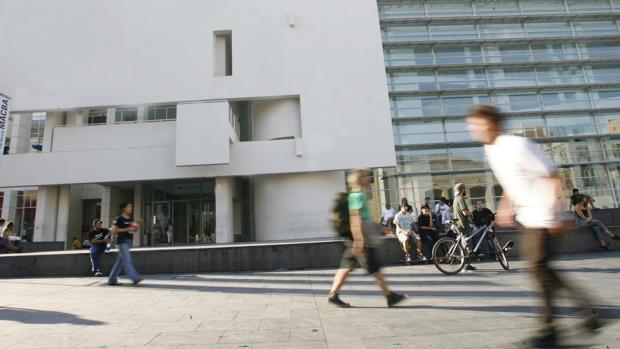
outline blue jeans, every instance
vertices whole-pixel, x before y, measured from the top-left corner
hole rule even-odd
[[[91,262],[92,268],[92,272],[101,272],[101,268],[100,259],[101,253],[103,253],[105,249],[105,244],[93,244],[90,249]]]
[[[121,266],[126,274],[133,282],[140,280],[140,276],[133,265],[133,264],[130,252],[130,248],[132,244],[131,239],[118,244],[118,253],[117,258],[109,276],[108,283],[114,283],[118,282],[118,277],[121,271]]]

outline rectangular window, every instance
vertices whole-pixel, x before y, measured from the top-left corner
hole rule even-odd
[[[551,116],[547,117],[547,123],[549,132],[549,136],[554,137],[570,136],[588,134],[596,134],[597,132],[593,116],[589,115],[558,115],[556,116]]]
[[[88,111],[88,113],[86,123],[88,125],[99,125],[106,124],[107,122],[107,110],[105,109],[92,109]]]
[[[453,148],[449,150],[450,154],[452,169],[482,169],[486,167],[485,161],[484,148],[480,147],[468,147],[466,148]]]
[[[597,91],[592,91],[593,101],[594,107],[599,108],[617,108],[620,104],[620,90],[601,90]]]
[[[516,15],[520,14],[519,4],[518,4],[517,0],[479,0],[474,2],[475,12],[476,10],[476,15],[483,16],[495,16],[512,15]]]
[[[568,60],[579,59],[575,44],[532,44],[531,49],[532,47],[533,57],[535,61],[547,61]]]
[[[137,122],[137,108],[117,108],[115,111],[115,122],[118,123],[124,123]]]
[[[31,135],[30,140],[31,145],[30,152],[38,152],[42,151],[43,145],[44,132],[46,116],[46,113],[32,113]]]
[[[519,38],[524,36],[524,31],[523,26],[519,23],[489,23],[485,24],[480,24],[479,26],[480,34],[481,38],[488,39],[513,38]]]
[[[543,92],[542,95],[544,108],[550,110],[584,109],[590,108],[590,101],[587,92],[582,90],[577,91],[555,92]]]
[[[530,138],[534,138],[545,137],[546,135],[545,123],[542,117],[508,117],[503,123],[503,127],[506,133],[519,136]]]
[[[176,119],[176,105],[158,105],[154,106],[149,106],[147,113],[147,120],[151,121],[174,120]]]
[[[422,121],[413,123],[394,125],[394,132],[395,140],[397,145],[413,145],[418,144],[441,143],[445,142],[443,134],[443,127],[441,121]]]
[[[451,143],[458,142],[471,142],[472,140],[470,132],[467,129],[467,125],[465,121],[461,119],[462,120],[449,120],[451,119],[445,121],[446,140]]]
[[[384,54],[386,66],[397,66],[420,65],[425,64],[429,65],[434,63],[433,61],[431,49],[430,47],[417,47],[413,48],[385,49]]]
[[[579,36],[585,36],[608,35],[617,35],[619,32],[618,27],[615,21],[611,20],[602,20],[598,21],[575,21],[573,22],[575,34]]]
[[[505,68],[501,69],[489,69],[489,78],[491,81],[492,86],[497,87],[524,86],[527,86],[535,84],[535,76],[533,70],[530,68]]]
[[[530,60],[530,57],[528,45],[488,45],[484,47],[484,54],[487,62],[493,62],[491,63],[502,62],[525,62]]]
[[[620,42],[589,42],[587,43],[581,43],[580,48],[583,58],[590,59],[599,59],[616,58],[620,56]],[[620,11],[620,9],[617,10]]]
[[[483,88],[488,87],[485,72],[481,69],[469,69],[465,70],[461,69],[446,69],[438,71],[438,77],[439,87],[442,89],[452,89],[475,88]]]
[[[524,15],[525,14],[550,14],[565,13],[566,11],[564,0],[520,0]]]
[[[407,18],[410,17],[424,17],[425,13],[424,6],[421,2],[407,2],[409,3],[391,4],[379,4],[379,14],[381,19]]]
[[[436,46],[435,49],[435,54],[436,60],[438,64],[452,64],[475,63],[479,63],[483,62],[481,50],[481,46]]]
[[[611,65],[602,65],[586,66],[586,74],[589,81],[593,83],[614,83],[620,81],[620,65],[616,64]]]
[[[434,171],[449,170],[449,165],[447,149],[410,150],[398,150],[396,154],[399,171],[410,173],[414,172],[421,173],[426,173]]]
[[[232,31],[214,31],[215,53],[215,76],[232,76]]]
[[[620,134],[620,113],[603,113],[598,116],[598,121],[599,129],[600,133],[605,134]]]
[[[391,101],[392,112],[392,116],[397,117],[406,117],[429,116],[433,116],[440,115],[440,102],[438,97],[393,97]]]
[[[465,115],[471,106],[477,104],[490,104],[490,98],[485,95],[475,95],[473,96],[446,96],[442,98],[443,107],[445,115]]]
[[[529,37],[563,37],[572,36],[570,22],[567,21],[563,22],[527,22],[526,26],[527,28],[527,32]]]
[[[418,41],[424,41],[429,39],[428,34],[426,26],[388,26],[382,28],[382,32],[383,40],[387,42],[395,42]]]
[[[408,91],[429,90],[433,90],[437,89],[437,85],[434,71],[427,69],[421,69],[414,72],[406,72],[392,73],[388,74],[388,82],[390,91]]]
[[[427,10],[429,16],[434,17],[438,17],[445,16],[449,17],[458,16],[472,16],[472,8],[470,2],[466,1],[456,0],[450,1],[436,1],[426,2]]]
[[[458,40],[473,39],[477,39],[478,37],[475,26],[472,24],[464,24],[462,25],[433,25],[429,26],[431,39],[436,40]]]
[[[34,225],[37,201],[37,191],[19,191],[17,194],[17,202],[15,216],[15,221],[14,234],[28,241],[33,241]]]
[[[602,12],[606,13],[612,10],[611,8],[609,0],[566,0],[568,6],[569,12],[574,13],[591,13]]]
[[[576,66],[569,66],[565,67],[553,67],[537,68],[537,71],[540,85],[572,84],[580,84],[585,83],[585,79],[583,71],[580,67]]]
[[[500,94],[496,97],[498,104],[503,110],[516,112],[521,111],[534,111],[542,109],[541,108],[538,94],[532,93],[517,93],[513,94],[508,94],[504,95]]]

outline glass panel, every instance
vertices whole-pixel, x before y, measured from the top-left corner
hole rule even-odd
[[[32,113],[32,119],[30,137],[30,152],[41,152],[43,148],[44,128],[45,130],[46,113]]]
[[[407,197],[409,201],[409,204],[413,206],[415,216],[419,213],[425,197],[436,199],[441,196],[450,197],[449,193],[451,192],[452,182],[450,176],[446,175],[431,175],[426,174],[422,175],[419,175],[403,177],[398,178],[401,197]]]
[[[512,15],[516,15],[520,14],[519,4],[518,6],[517,0],[479,0],[474,2],[474,6],[476,11],[476,14],[482,16],[493,16]]]
[[[434,171],[449,170],[447,149],[426,149],[424,150],[400,150],[396,152],[399,171],[407,173],[415,173],[417,172],[426,173]]]
[[[489,69],[489,78],[493,87],[525,86],[535,85],[535,75],[533,69],[529,68],[505,68],[501,69]]]
[[[604,152],[607,161],[608,160],[616,161],[620,160],[620,139],[604,139],[602,140],[601,141],[601,146]]]
[[[618,108],[620,105],[620,90],[593,90],[592,93],[594,107],[599,108]]]
[[[585,67],[587,76],[589,81],[593,83],[612,83],[620,81],[620,65],[616,64],[611,65],[603,65],[587,66]]]
[[[550,148],[552,156],[558,164],[575,163],[598,161],[603,161],[603,156],[601,146],[598,140],[592,139],[578,139],[576,140],[571,140],[567,142],[560,142],[548,144]]]
[[[383,40],[388,42],[411,41],[419,41],[428,40],[428,35],[426,26],[391,26],[382,28]]]
[[[470,134],[467,130],[467,123],[463,120],[446,120],[445,122],[446,138],[447,142],[466,142],[473,141]]]
[[[439,46],[435,48],[435,52],[436,60],[438,64],[449,64],[472,63],[480,63],[483,61],[480,46]]]
[[[426,6],[427,10],[429,16],[446,16],[450,17],[455,16],[471,16],[473,12],[470,2],[466,1],[452,0],[454,1],[436,1],[426,2]]]
[[[534,111],[542,109],[541,108],[538,94],[532,93],[511,93],[507,94],[498,94],[495,98],[499,106],[506,111]]]
[[[481,169],[486,167],[485,160],[484,151],[484,147],[468,147],[466,148],[457,148],[449,149],[451,158],[452,168],[455,169]]]
[[[392,107],[392,116],[397,117],[405,117],[428,116],[441,115],[440,106],[440,100],[436,97],[393,97],[391,101]]]
[[[438,70],[438,77],[439,87],[442,89],[475,88],[481,88],[488,87],[485,72],[481,69],[475,69],[461,70],[452,69],[448,70]]]
[[[550,136],[566,136],[586,134],[596,134],[597,132],[593,116],[565,115],[559,115],[557,116],[551,116],[547,117],[547,124]]]
[[[532,13],[541,14],[549,13],[553,14],[558,13],[562,13],[567,12],[563,0],[520,0],[523,12],[527,14],[534,14]]]
[[[529,37],[561,37],[572,36],[571,27],[569,21],[563,22],[527,22],[526,26]]]
[[[470,209],[473,209],[475,202],[481,200],[485,203],[493,201],[493,193],[494,181],[491,172],[479,172],[481,173],[460,174],[454,175],[454,182],[457,183],[459,182],[465,184],[466,188],[468,204],[470,205]]]
[[[577,59],[579,58],[575,44],[532,44],[532,51],[534,60],[539,61],[549,61],[566,60]]]
[[[537,68],[537,72],[538,76],[539,84],[544,85],[567,84],[581,84],[586,82],[584,76],[583,71],[580,67],[576,66],[571,66],[559,67],[549,67]]]
[[[442,98],[443,107],[445,115],[465,115],[471,107],[472,105],[481,104],[490,104],[490,97],[483,95],[476,95],[472,96],[447,96]]]
[[[503,121],[503,128],[506,133],[529,138],[537,138],[546,136],[546,132],[544,119],[541,117],[510,117]]]
[[[615,21],[608,20],[604,21],[574,21],[573,24],[576,35],[583,36],[610,35],[618,35],[618,27]]]
[[[566,0],[568,6],[569,12],[576,13],[606,12],[610,11],[611,9],[609,0]]]
[[[379,4],[379,14],[381,19],[401,18],[414,17],[425,17],[425,12],[423,4],[420,2],[406,2],[408,3],[392,4]]]
[[[436,40],[455,40],[474,39],[478,38],[477,32],[474,25],[430,25],[430,33],[431,39]]]
[[[392,73],[388,74],[388,86],[391,91],[406,91],[429,90],[437,89],[437,85],[434,70],[419,70],[412,72]]]
[[[105,109],[92,109],[88,111],[87,121],[86,124],[89,125],[95,125],[106,124],[107,122],[107,110]]]
[[[567,91],[565,92],[543,92],[542,96],[545,109],[554,110],[577,109],[586,109],[590,107],[589,99],[587,91]]]
[[[581,54],[583,58],[596,59],[616,58],[620,56],[620,42],[594,42],[592,43],[581,43],[580,46]]]
[[[401,124],[393,126],[396,145],[411,144],[417,144],[440,143],[444,142],[442,121],[425,121],[423,122],[418,122],[407,124]]]
[[[491,39],[502,38],[518,38],[524,36],[524,31],[522,25],[519,23],[488,23],[484,24],[479,25],[480,34],[481,38]]]
[[[530,60],[528,45],[488,45],[484,47],[485,57],[487,62],[524,62]]]
[[[115,120],[117,123],[132,122],[136,122],[137,120],[137,108],[117,108],[115,112]]]
[[[614,192],[615,196],[615,202],[613,207],[618,207],[620,204],[618,201],[620,198],[620,165],[615,164],[617,165],[607,165],[608,171],[610,178],[611,183],[611,187]]]
[[[598,118],[599,132],[603,134],[620,134],[620,113],[603,113],[605,114],[600,114]]]
[[[415,47],[417,48],[395,49],[386,49],[384,54],[385,60],[387,66],[399,66],[410,65],[429,64],[433,64],[431,49],[430,47]]]

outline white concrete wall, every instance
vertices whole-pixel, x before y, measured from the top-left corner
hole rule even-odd
[[[301,119],[299,99],[293,98],[286,99],[252,101],[252,139],[258,141],[287,137],[302,138],[301,127]]]
[[[100,1],[60,0],[52,2],[0,0],[0,33],[8,39],[0,52],[0,90],[12,97],[15,112],[41,110],[45,111],[200,100],[243,100],[267,97],[299,96],[304,156],[295,157],[295,144],[273,142],[231,146],[231,166],[209,166],[180,170],[174,168],[174,146],[133,148],[129,151],[110,149],[95,153],[82,149],[71,154],[36,154],[37,158],[19,155],[2,159],[6,165],[0,168],[0,186],[108,182],[135,180],[341,170],[354,167],[387,167],[396,165],[376,0],[229,0],[225,1],[119,0]],[[214,74],[214,31],[231,30],[233,39],[233,76],[219,77]],[[135,161],[136,174],[125,171],[98,173],[85,169],[85,164],[95,157],[108,164],[121,156]],[[52,172],[44,176],[34,176],[32,168],[46,168]],[[288,26],[289,13],[296,13],[296,26]]]
[[[282,240],[327,237],[331,237],[335,234],[329,224],[328,216],[336,193],[346,190],[344,174],[342,171],[284,175],[260,176],[255,178],[255,224],[257,241]]]

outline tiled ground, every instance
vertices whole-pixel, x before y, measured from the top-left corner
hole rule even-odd
[[[345,310],[326,305],[326,296],[335,270],[316,270],[275,272],[148,276],[142,286],[104,287],[105,279],[77,278],[0,279],[0,348],[118,347],[181,348],[188,347],[221,348],[509,348],[536,328],[537,300],[523,262],[512,261],[513,271],[501,271],[498,263],[482,263],[479,271],[451,277],[441,275],[432,265],[392,267],[385,270],[392,288],[412,296],[403,307],[387,309],[372,279],[362,274],[354,274],[343,293],[342,298],[356,306]],[[620,318],[620,252],[566,256],[556,264],[578,284],[588,287],[607,309],[608,318]],[[620,323],[612,322],[599,336],[589,339],[576,337],[572,331],[565,347],[620,348]],[[570,303],[563,299],[558,305],[563,314],[561,321],[568,330],[575,322]]]

